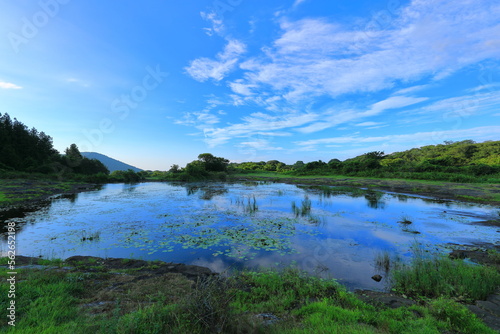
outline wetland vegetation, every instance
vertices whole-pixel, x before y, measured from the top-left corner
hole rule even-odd
[[[18,284],[19,323],[5,332],[36,333],[275,333],[442,333],[446,332],[467,333],[495,333],[463,305],[465,293],[476,289],[471,287],[483,278],[486,272],[489,278],[481,286],[482,293],[493,290],[498,286],[500,273],[489,268],[464,263],[463,261],[433,258],[420,258],[417,266],[395,271],[394,282],[397,291],[418,301],[394,309],[377,302],[365,302],[334,280],[315,277],[292,267],[282,270],[240,271],[224,276],[202,272],[173,271],[173,266],[159,261],[149,262],[139,260],[87,258],[82,257],[65,260],[24,259],[24,266],[18,270],[21,280]],[[422,280],[415,276],[409,280],[407,274],[420,270],[418,266],[431,266],[441,270],[428,272],[449,285],[434,294],[429,294],[428,288],[417,283]],[[7,285],[0,285],[0,303],[6,303]],[[464,292],[459,281],[471,283]],[[0,263],[8,263],[3,258]],[[466,295],[472,298],[480,296]]]

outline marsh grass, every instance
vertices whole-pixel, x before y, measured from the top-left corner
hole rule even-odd
[[[245,208],[245,212],[253,215],[254,214],[258,211],[258,207],[255,196],[252,196],[252,199],[248,198],[244,210]]]
[[[377,254],[376,258],[375,259],[375,265],[377,269],[384,270],[386,273],[390,271],[392,264],[391,258],[389,252],[385,251],[383,253]]]
[[[500,264],[500,252],[494,249],[490,249],[492,250],[488,250],[488,256],[492,262],[496,264]]]
[[[417,250],[410,265],[401,265],[398,269],[392,271],[393,289],[397,292],[415,298],[436,298],[441,297],[452,298],[456,300],[463,301],[484,300],[497,289],[500,284],[500,273],[491,267],[468,264],[462,260],[453,260],[447,257],[441,256],[426,257],[421,250]]]
[[[312,202],[306,194],[305,199],[301,201],[301,205],[299,208],[295,203],[295,201],[292,202],[292,210],[296,217],[303,216],[309,216],[311,213]]]
[[[100,240],[100,236],[101,232],[100,231],[88,232],[85,230],[84,229],[81,233],[80,241],[82,242],[89,241],[96,241]]]

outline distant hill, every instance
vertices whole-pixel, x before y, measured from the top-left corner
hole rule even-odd
[[[94,152],[81,152],[82,155],[87,158],[92,159],[96,159],[103,163],[109,170],[111,172],[118,170],[122,170],[125,171],[129,169],[133,170],[134,172],[138,172],[143,170],[133,166],[132,166],[102,154]]]

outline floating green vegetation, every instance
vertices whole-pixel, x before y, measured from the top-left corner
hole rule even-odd
[[[242,219],[227,217],[222,220],[216,215],[195,217],[184,217],[183,221],[173,217],[155,230],[155,238],[148,228],[129,230],[122,233],[122,241],[126,247],[132,247],[147,251],[150,255],[158,251],[165,252],[171,252],[178,247],[200,249],[212,249],[214,256],[223,255],[243,259],[253,258],[257,252],[262,250],[277,252],[282,255],[297,252],[292,246],[290,237],[300,233],[313,234],[313,232],[304,231],[295,227],[300,222],[296,219],[285,218],[271,219],[264,219],[247,217]]]

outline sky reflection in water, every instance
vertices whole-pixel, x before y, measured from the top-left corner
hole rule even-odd
[[[33,212],[14,213],[14,217],[0,217],[0,222],[16,221],[19,229],[17,235],[17,253],[22,255],[66,258],[73,255],[91,255],[105,257],[128,257],[203,265],[219,272],[232,268],[249,268],[285,266],[292,263],[314,274],[335,278],[350,288],[383,289],[387,282],[374,282],[370,277],[375,274],[386,275],[375,267],[375,257],[385,251],[406,261],[411,255],[410,246],[417,241],[432,251],[441,250],[444,243],[498,242],[498,228],[472,225],[471,222],[489,219],[499,214],[493,207],[475,205],[388,193],[329,187],[310,187],[276,183],[250,183],[220,183],[200,184],[146,183],[134,185],[111,184],[98,191],[79,194],[71,198],[57,199]],[[7,252],[6,237],[0,243],[2,253]],[[397,223],[404,218],[412,221],[408,225]]]

